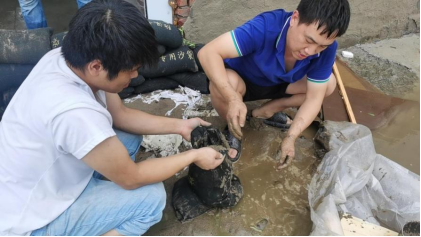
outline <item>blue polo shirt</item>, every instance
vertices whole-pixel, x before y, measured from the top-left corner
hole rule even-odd
[[[293,69],[286,73],[284,58],[286,41],[286,37],[289,27],[291,12],[286,12],[282,9],[271,11],[262,13],[246,23],[230,32],[239,56],[238,58],[226,59],[224,61],[227,65],[238,73],[242,78],[260,86],[271,86],[286,83],[294,83],[307,75],[307,79],[313,82],[319,83],[323,83],[328,81],[332,71],[332,67],[335,60],[337,45],[336,41],[320,53],[308,57],[303,60],[298,60],[295,64]]]

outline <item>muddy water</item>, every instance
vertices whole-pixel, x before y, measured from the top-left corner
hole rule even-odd
[[[415,173],[420,174],[420,105],[418,100],[418,103],[405,103],[394,108],[389,111],[395,115],[391,117],[387,125],[373,131],[373,139],[377,153],[381,154],[396,162]]]
[[[399,98],[410,100],[402,104],[393,107],[388,111],[386,112],[388,120],[384,126],[372,131],[376,152],[394,161],[415,173],[420,175],[420,86],[419,81],[414,87],[413,91],[403,95]],[[363,79],[357,76],[348,68],[339,63],[338,66],[342,78],[347,78],[344,81],[345,86],[372,91],[378,92],[380,91],[372,86]]]
[[[282,139],[287,133],[275,128],[264,125],[256,129],[248,123],[243,130],[244,134],[242,155],[239,161],[233,165],[234,173],[240,178],[245,195],[235,207],[227,209],[215,209],[196,218],[191,222],[182,224],[175,220],[174,212],[171,206],[171,188],[177,177],[165,182],[168,194],[167,206],[164,212],[163,220],[148,231],[147,235],[247,235],[251,236],[268,235],[310,235],[312,224],[310,217],[307,188],[310,183],[312,175],[320,161],[315,157],[312,139],[316,133],[317,127],[313,126],[306,130],[301,138],[297,139],[296,158],[292,165],[281,171],[275,169],[277,163],[276,158]],[[203,118],[213,122],[214,126],[223,125],[211,118]]]
[[[281,171],[275,171],[276,163],[275,158],[284,134],[272,128],[266,128],[259,131],[246,129],[243,143],[245,148],[242,155],[241,161],[236,164],[236,170],[243,184],[245,196],[240,204],[233,209],[244,214],[242,221],[245,226],[250,226],[253,230],[258,229],[258,223],[265,219],[269,222],[266,226],[261,235],[308,235],[311,230],[312,223],[310,219],[310,213],[308,203],[308,196],[307,187],[310,182],[313,172],[319,161],[313,156],[314,152],[311,140],[301,138],[297,145],[297,153],[296,162],[291,166]],[[308,130],[304,137],[310,137],[314,136],[314,131]]]

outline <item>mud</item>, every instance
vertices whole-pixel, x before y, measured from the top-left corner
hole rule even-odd
[[[286,133],[278,129],[269,127],[257,119],[246,123],[243,130],[244,136],[242,143],[242,156],[238,162],[233,165],[235,175],[240,178],[244,191],[244,196],[234,208],[212,210],[196,218],[190,222],[182,224],[176,220],[172,207],[167,206],[164,212],[163,220],[147,232],[148,235],[309,235],[312,225],[310,218],[307,187],[320,161],[316,156],[316,150],[313,139],[318,127],[316,122],[306,129],[296,144],[296,157],[291,166],[281,171],[276,171],[276,157],[280,144]],[[415,89],[406,88],[400,98],[418,98],[418,100],[402,104],[388,111],[388,122],[382,127],[372,132],[377,152],[397,162],[412,171],[419,174],[419,91]],[[135,107],[140,109],[144,107],[152,113],[165,114],[165,109],[171,109],[175,103],[170,100],[164,100],[148,105],[144,104],[140,101],[134,101],[130,106],[136,103]],[[353,88],[381,91],[376,86],[364,80],[363,76],[358,74],[358,69],[351,65],[349,69],[341,68],[341,73],[350,73],[359,80],[353,81]],[[201,113],[203,119],[212,122],[213,126],[223,129],[226,124],[218,117],[210,113]],[[398,78],[402,70],[414,74],[417,69],[412,70],[402,64],[389,60],[390,66],[396,71]],[[164,182],[168,195],[168,203],[170,203],[172,186],[181,176],[186,175],[187,171],[182,171],[179,176],[172,178]],[[208,96],[204,96],[201,105],[190,111],[210,111]],[[187,113],[182,106],[178,106],[170,116],[177,117]],[[249,108],[254,108],[264,101],[246,103]],[[415,86],[419,82],[419,78],[409,80]],[[296,110],[288,110],[287,115],[294,115]],[[372,52],[373,62],[383,59],[380,57],[374,57]],[[368,68],[373,67],[373,76],[377,71],[373,66],[367,65]],[[389,93],[394,93],[392,89]]]
[[[148,231],[146,235],[309,235],[311,228],[311,223],[307,192],[307,187],[319,162],[315,156],[312,140],[317,129],[316,124],[306,130],[297,141],[296,157],[291,166],[281,171],[276,170],[277,161],[275,157],[279,150],[280,144],[286,133],[278,129],[267,126],[257,120],[259,129],[248,122],[243,130],[244,134],[242,155],[239,161],[233,165],[234,174],[238,176],[243,187],[244,196],[234,208],[217,209],[211,210],[189,222],[182,224],[177,220],[173,209],[170,204],[172,199],[171,191],[175,182],[187,174],[187,170],[181,171],[179,175],[164,182],[168,194],[167,205],[164,211],[163,220]],[[132,102],[128,106],[140,109],[146,108],[156,114],[162,115],[166,113],[165,109],[171,109],[175,103],[170,100],[164,100],[148,105],[138,100]],[[201,117],[213,123],[214,127],[223,128],[227,125],[218,117]],[[183,104],[174,110],[170,117],[180,116],[185,113]],[[253,102],[248,104],[249,107],[254,107],[263,102]],[[209,108],[207,104],[201,104],[200,108]],[[289,110],[288,114],[294,115],[295,110]]]
[[[213,145],[209,146],[209,147],[221,153],[226,153],[227,149],[225,146],[219,145]],[[220,157],[219,159],[221,159]]]

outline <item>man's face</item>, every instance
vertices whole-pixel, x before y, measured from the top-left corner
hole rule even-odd
[[[89,75],[90,78],[87,82],[90,87],[95,91],[97,90],[101,90],[112,93],[116,93],[121,92],[124,88],[128,87],[131,80],[132,79],[138,76],[138,72],[139,66],[126,71],[120,71],[116,77],[111,80],[108,77],[108,72],[104,69],[99,61],[94,61],[87,67],[90,67],[90,73],[85,71],[85,75]]]
[[[137,77],[138,75],[138,71],[139,67],[136,67],[132,69],[127,71],[120,71],[117,76],[111,80],[108,80],[109,83],[105,85],[107,87],[102,90],[109,92],[114,93],[116,93],[121,92],[123,89],[128,87],[132,79]]]
[[[333,44],[336,38],[335,34],[332,34],[328,39],[326,34],[320,35],[324,28],[325,27],[320,27],[320,29],[317,29],[318,25],[318,21],[309,25],[303,24],[299,24],[299,16],[298,11],[294,11],[290,23],[290,27],[287,34],[287,38],[286,45],[287,49],[292,55],[296,60],[302,60],[309,56],[317,54],[326,49],[329,45]]]

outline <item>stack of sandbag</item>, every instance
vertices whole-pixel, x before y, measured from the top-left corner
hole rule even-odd
[[[29,74],[35,65],[42,57],[46,53],[51,49],[50,39],[52,32],[52,28],[41,28],[43,29],[29,30],[0,30],[0,44],[1,48],[0,61],[0,120],[14,94]]]
[[[174,89],[180,86],[185,86],[205,94],[209,94],[208,85],[208,80],[197,59],[197,53],[203,45],[198,44],[194,46],[190,46],[183,45],[183,38],[180,32],[176,26],[161,21],[153,20],[148,20],[155,32],[156,37],[159,44],[158,49],[160,53],[160,57],[158,65],[152,68],[144,67],[140,68],[138,78],[133,79],[131,84],[121,92],[119,94],[121,98],[126,98],[132,95],[147,93],[157,90]]]
[[[150,20],[151,25],[155,31],[156,38],[159,44],[158,49],[160,53],[160,57],[158,65],[153,68],[143,68],[139,69],[139,76],[131,81],[130,86],[119,93],[121,98],[126,98],[132,95],[143,93],[148,93],[157,90],[174,89],[180,86],[185,86],[205,94],[209,94],[208,85],[208,80],[197,59],[197,53],[203,45],[187,46],[183,45],[183,38],[177,27],[162,21]],[[0,120],[8,104],[16,91],[31,71],[37,62],[50,50],[61,46],[67,32],[63,32],[52,35],[52,28],[42,28],[34,30],[0,30],[0,44],[2,51],[0,55]]]

